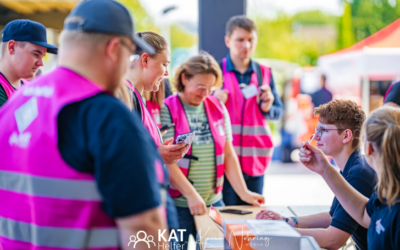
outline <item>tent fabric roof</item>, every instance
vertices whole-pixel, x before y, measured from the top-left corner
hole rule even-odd
[[[79,1],[77,0],[0,0],[0,4],[20,14],[31,14],[39,12],[48,12],[53,11],[70,12],[75,6]]]
[[[359,42],[347,48],[337,51],[332,54],[347,52],[352,51],[361,50],[365,47],[374,48],[400,48],[400,18],[395,21],[381,30]]]

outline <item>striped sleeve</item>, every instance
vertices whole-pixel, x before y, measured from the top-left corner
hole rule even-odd
[[[161,126],[172,123],[172,119],[168,107],[164,104],[161,108]],[[168,129],[166,134],[163,136],[163,140],[165,140],[172,137],[173,139],[175,136],[175,129],[173,128],[169,128],[171,129]]]
[[[225,106],[222,102],[220,102],[224,111],[225,126],[226,140],[226,141],[230,142],[233,141],[232,130],[230,117],[228,112]]]

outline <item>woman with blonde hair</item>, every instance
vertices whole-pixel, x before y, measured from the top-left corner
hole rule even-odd
[[[129,68],[125,76],[127,80],[125,88],[121,88],[120,95],[125,101],[129,95],[132,99],[125,102],[133,111],[138,113],[144,125],[149,132],[155,143],[161,156],[166,164],[173,164],[183,157],[185,153],[189,150],[189,146],[184,143],[173,145],[173,138],[163,141],[159,128],[146,107],[146,100],[142,97],[145,91],[151,91],[155,92],[159,91],[159,86],[163,81],[164,77],[168,76],[168,72],[167,68],[170,61],[170,54],[166,40],[161,36],[151,31],[139,32],[139,36],[152,46],[155,50],[155,54],[149,54],[145,52],[139,54],[139,56],[134,65]],[[178,222],[176,218],[176,209],[170,195],[166,200],[168,225],[170,229],[175,229],[179,228]],[[164,173],[162,178],[164,181],[163,185],[169,185],[168,174],[168,169],[164,166]],[[126,93],[127,88],[129,93]]]
[[[340,174],[328,161],[325,155],[318,149],[307,143],[301,148],[300,157],[301,162],[309,169],[321,175],[330,187],[341,204],[348,214],[362,226],[368,229],[368,249],[400,249],[400,109],[391,107],[383,107],[374,111],[364,123],[362,132],[365,141],[364,148],[368,164],[377,172],[378,180],[377,190],[369,199],[362,195],[346,182]]]
[[[144,125],[147,128],[156,144],[163,159],[166,164],[175,164],[188,151],[189,147],[183,143],[177,145],[173,145],[173,139],[169,138],[163,142],[160,132],[156,123],[146,108],[146,101],[143,97],[145,91],[152,92],[159,92],[159,87],[163,81],[164,77],[168,76],[168,66],[170,62],[170,54],[166,40],[161,36],[156,33],[149,31],[137,33],[141,37],[155,49],[155,53],[151,55],[147,53],[141,53],[139,58],[134,66],[129,69],[126,75],[126,83],[132,92],[131,95],[133,98],[133,110],[137,112],[141,118]]]
[[[205,52],[191,58],[180,66],[175,73],[174,84],[179,93],[166,98],[161,109],[161,124],[175,123],[175,130],[168,131],[165,137],[171,137],[175,138],[179,135],[190,132],[196,132],[190,151],[176,164],[169,165],[171,186],[169,191],[177,206],[180,228],[185,230],[182,244],[187,244],[190,233],[196,236],[196,232],[193,215],[201,215],[207,212],[206,206],[223,206],[222,197],[222,188],[225,174],[242,200],[254,205],[259,205],[264,202],[264,198],[260,195],[252,192],[247,189],[232,142],[232,132],[228,113],[224,105],[214,96],[210,95],[215,88],[222,86],[222,80],[221,71],[218,64],[213,57]]]

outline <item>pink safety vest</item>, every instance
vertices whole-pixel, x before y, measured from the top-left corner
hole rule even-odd
[[[157,124],[158,128],[161,128],[160,110],[160,107],[156,102],[149,100],[147,100],[146,104],[147,108],[156,124]]]
[[[8,99],[14,94],[16,90],[15,90],[5,77],[1,74],[0,75],[0,84],[3,88],[4,89]],[[25,84],[29,82],[25,80],[24,80],[21,81]]]
[[[215,163],[216,167],[215,190],[217,194],[222,192],[224,171],[224,152],[226,140],[225,130],[224,113],[223,109],[219,101],[215,97],[211,95],[204,100],[204,105],[207,116],[210,129],[213,136],[215,147]],[[191,132],[187,117],[179,96],[176,94],[169,97],[165,100],[165,104],[169,109],[173,123],[175,123],[175,140],[178,135]],[[177,165],[178,165],[185,176],[188,177],[191,158],[192,149],[191,147],[185,157],[178,161]],[[182,194],[172,185],[170,185],[169,193],[174,198],[178,197]]]
[[[156,145],[158,147],[162,144],[162,140],[160,132],[156,124],[151,115],[144,104],[142,98],[140,94],[132,85],[129,81],[126,81],[126,85],[127,84],[129,88],[131,88],[133,92],[136,96],[139,101],[140,105],[141,113],[141,118],[142,122],[146,128],[148,130]]]
[[[240,161],[242,170],[246,174],[252,176],[259,176],[264,174],[267,167],[271,161],[273,149],[273,145],[270,128],[260,109],[255,96],[245,99],[243,95],[238,81],[234,72],[226,71],[226,58],[223,58],[222,65],[224,84],[224,88],[229,91],[228,99],[225,105],[230,115],[232,126],[233,140],[233,144]],[[262,85],[270,85],[270,68],[260,65],[262,73],[263,79]],[[259,88],[256,71],[252,73],[250,84],[254,85]]]
[[[0,248],[9,250],[18,249],[52,250],[61,249],[119,249],[119,234],[113,219],[106,215],[101,208],[102,199],[98,191],[93,175],[88,173],[79,172],[68,165],[62,158],[58,149],[57,117],[60,111],[65,105],[83,100],[104,91],[99,86],[68,69],[59,67],[52,72],[24,86],[14,94],[13,99],[7,103],[7,108],[0,110],[0,126],[2,131],[0,135],[0,151],[5,157],[0,165]]]
[[[11,95],[15,92],[15,90],[12,86],[2,74],[0,74],[0,84],[3,88],[4,89],[8,99],[9,97],[10,99]]]

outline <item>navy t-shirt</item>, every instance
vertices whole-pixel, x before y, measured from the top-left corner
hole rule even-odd
[[[372,194],[376,185],[376,173],[367,163],[364,156],[360,154],[358,149],[351,154],[341,175],[345,178],[348,183],[363,195],[369,198]],[[362,250],[367,249],[367,229],[359,225],[343,208],[336,197],[334,199],[329,213],[332,217],[331,226],[339,229],[352,235],[352,237],[358,248]]]
[[[384,103],[391,102],[392,102],[400,106],[400,82],[398,82],[393,84],[388,92],[384,101]]]
[[[161,186],[157,180],[154,164],[156,159],[162,161],[155,144],[138,117],[127,109],[118,99],[104,93],[100,93],[87,99],[67,105],[61,110],[58,116],[58,144],[61,155],[66,162],[76,170],[93,174],[95,178],[99,191],[103,199],[103,209],[111,218],[116,218],[134,215],[159,206],[161,202]]]
[[[332,95],[330,91],[329,91],[325,88],[321,88],[321,89],[317,91],[311,95],[312,101],[312,102],[314,105],[314,107],[319,107],[319,106],[327,103],[331,101],[332,99]]]
[[[370,225],[368,231],[368,245],[369,249],[378,249],[391,250],[400,249],[400,203],[393,205],[389,209],[388,205],[385,204],[380,201],[376,192],[371,196],[371,197],[368,203],[367,202],[366,210],[371,219]]]

